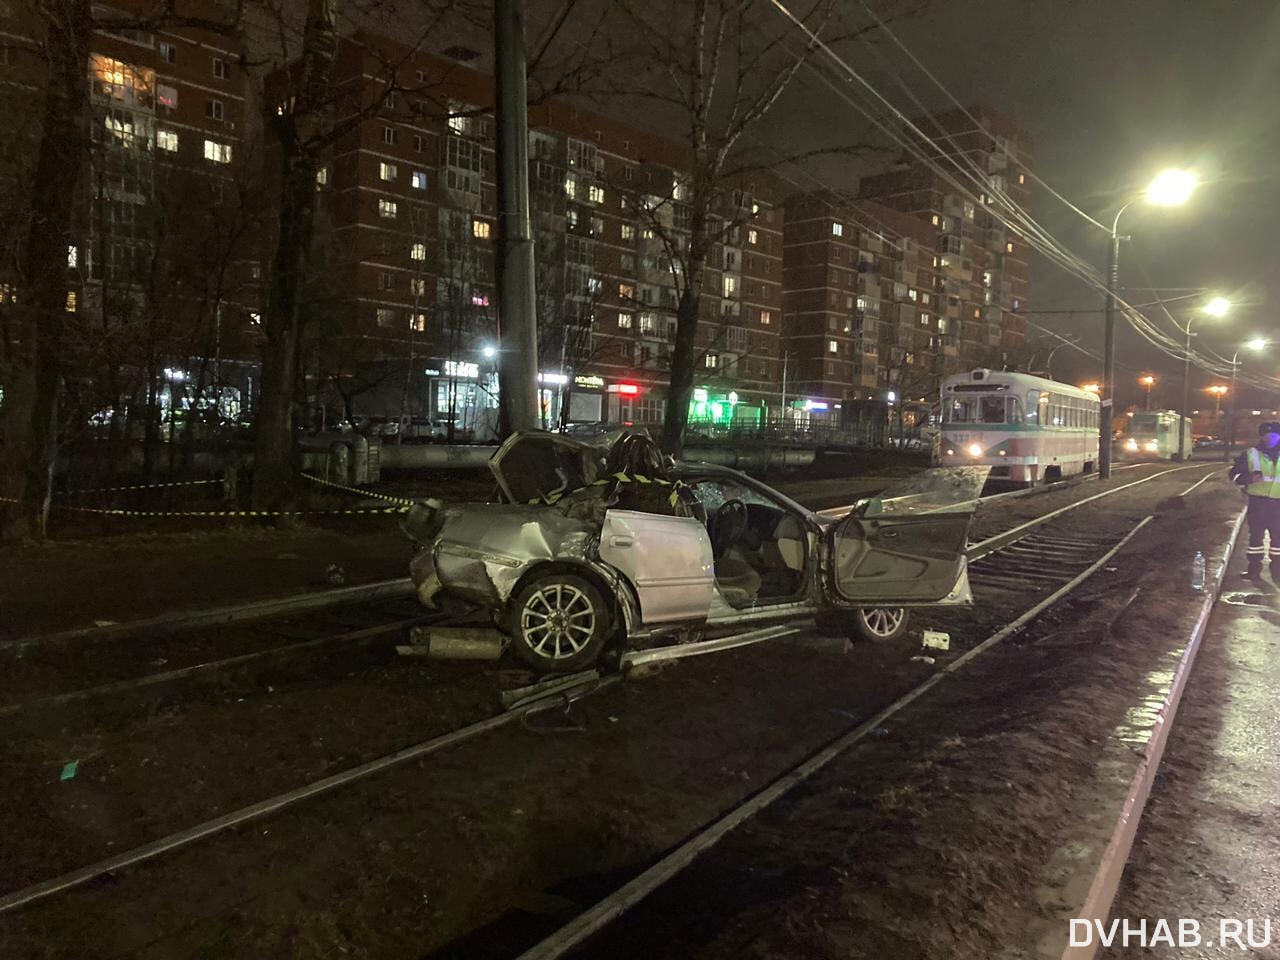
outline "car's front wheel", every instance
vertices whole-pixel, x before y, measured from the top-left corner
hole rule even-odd
[[[610,624],[609,610],[600,592],[587,580],[573,574],[557,572],[535,578],[520,590],[510,605],[508,626],[511,637],[511,649],[520,660],[536,670],[547,672],[569,672],[587,668],[597,660],[608,636]]]
[[[863,639],[882,642],[899,638],[906,632],[909,620],[909,612],[904,608],[871,607],[858,609],[853,616],[854,629],[857,635]]]

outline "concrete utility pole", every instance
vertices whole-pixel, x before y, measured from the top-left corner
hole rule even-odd
[[[523,0],[495,0],[495,64],[496,86],[498,221],[498,248],[495,263],[498,295],[499,379],[499,433],[504,437],[513,432],[532,430],[538,428],[537,329],[535,306],[534,245],[531,227],[528,180],[528,139],[526,61]]]
[[[1117,231],[1120,215],[1128,207],[1127,203],[1117,214],[1113,226],[1110,241],[1104,310],[1104,372],[1100,406],[1099,443],[1099,479],[1104,480],[1110,478],[1112,471],[1112,444],[1115,380],[1115,297],[1118,286],[1119,254],[1121,238]]]

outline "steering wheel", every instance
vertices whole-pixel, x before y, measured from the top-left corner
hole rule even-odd
[[[711,535],[713,554],[717,558],[722,556],[741,539],[748,527],[748,512],[745,503],[738,499],[732,499],[724,502],[715,513],[714,523]]]

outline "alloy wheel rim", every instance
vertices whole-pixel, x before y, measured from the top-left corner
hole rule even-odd
[[[863,608],[859,614],[861,619],[868,632],[878,637],[887,637],[892,635],[900,626],[905,615],[905,608]]]
[[[521,629],[524,640],[536,655],[553,659],[570,658],[582,651],[595,633],[596,613],[590,600],[584,592],[569,584],[550,584],[540,588],[529,597],[521,610]]]

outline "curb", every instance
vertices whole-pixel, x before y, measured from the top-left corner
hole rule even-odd
[[[409,577],[366,584],[282,597],[242,604],[173,612],[155,617],[105,626],[80,628],[44,635],[34,635],[0,642],[0,654],[15,654],[20,656],[30,647],[82,641],[94,642],[117,639],[126,636],[146,636],[158,633],[274,617],[297,612],[310,611],[353,602],[406,597],[413,595],[414,587]]]
[[[1218,598],[1245,519],[1243,509],[1234,523],[1210,590],[1205,597],[1165,699],[1158,709],[1151,733],[1141,753],[1141,758],[1122,805],[1118,819],[1091,882],[1085,901],[1072,917],[1105,924],[1111,912],[1145,806],[1151,790],[1184,689]],[[1066,946],[1061,953],[1062,960],[1093,960],[1100,945],[1092,936],[1088,946]]]

